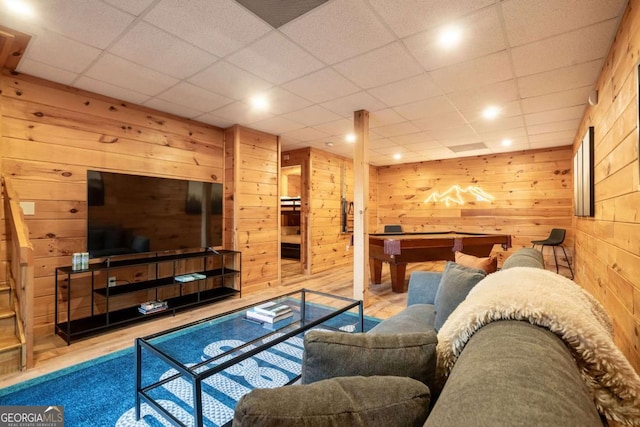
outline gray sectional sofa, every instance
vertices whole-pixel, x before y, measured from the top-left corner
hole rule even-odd
[[[447,427],[452,426],[566,426],[585,427],[606,425],[597,408],[571,352],[558,335],[545,328],[520,320],[504,320],[492,322],[482,327],[469,338],[452,368],[445,375],[436,352],[438,331],[476,283],[484,277],[483,273],[448,263],[443,273],[414,272],[409,281],[408,305],[403,311],[381,323],[366,334],[346,334],[312,330],[306,335],[301,385],[270,389],[257,389],[244,396],[236,407],[233,426],[281,426],[285,425],[326,426],[330,425]],[[506,260],[502,270],[518,267],[545,268],[540,251],[522,249]]]

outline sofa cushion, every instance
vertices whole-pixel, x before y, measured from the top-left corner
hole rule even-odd
[[[485,271],[481,269],[466,267],[456,263],[448,261],[443,272],[440,284],[436,293],[435,300],[435,314],[434,327],[437,332],[440,329],[449,316],[466,297],[470,290],[481,280],[486,276]]]
[[[422,426],[428,415],[430,396],[428,387],[417,381],[409,378],[372,376],[374,377],[345,377],[326,380],[307,385],[294,385],[272,389],[255,389],[241,398],[235,408],[233,426],[269,427],[296,426],[316,427],[345,426],[379,426],[383,427],[396,426]]]
[[[382,334],[372,333],[358,333],[352,334],[337,332],[312,330],[304,337],[304,347],[301,382],[307,384],[334,377],[353,376],[369,376],[384,375],[408,377],[423,382],[429,386],[434,384],[436,365],[436,350],[437,338],[435,332]]]
[[[531,248],[522,248],[507,258],[504,263],[502,268],[507,269],[515,267],[523,267],[544,268],[544,259],[541,251]]]
[[[434,330],[435,310],[433,304],[415,304],[407,307],[400,312],[387,319],[383,320],[377,325],[370,329],[368,333],[399,333],[422,332],[426,332]]]
[[[493,256],[485,257],[478,257],[460,252],[461,251],[455,251],[455,263],[468,267],[475,268],[483,270],[488,274],[492,273],[497,271],[497,257]]]
[[[424,427],[461,426],[487,426],[498,427],[531,426],[603,427],[596,407],[583,381],[575,361],[567,347],[555,334],[544,328],[532,325],[525,321],[506,320],[491,323],[481,328],[470,338],[452,369],[442,391],[430,414]]]

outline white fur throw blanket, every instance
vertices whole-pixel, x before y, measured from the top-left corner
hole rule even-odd
[[[448,375],[465,345],[474,333],[483,326],[493,321],[510,319],[527,321],[532,324],[547,328],[563,340],[572,353],[586,385],[594,399],[598,411],[609,419],[631,426],[640,426],[640,378],[613,341],[613,330],[610,318],[599,302],[591,295],[574,282],[550,271],[528,267],[515,267],[489,275],[475,286],[465,299],[449,317],[438,333],[438,364],[442,374]]]

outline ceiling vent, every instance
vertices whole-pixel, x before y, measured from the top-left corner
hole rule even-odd
[[[308,12],[329,0],[298,0],[294,1],[288,0],[235,0],[239,3],[259,17],[273,27],[278,28],[283,25]]]
[[[455,146],[451,146],[447,148],[456,153],[486,149],[489,148],[483,143],[475,143],[471,144],[467,144]]]
[[[20,60],[23,55],[31,36],[9,28],[0,25],[0,68],[7,68],[12,71],[16,69]]]

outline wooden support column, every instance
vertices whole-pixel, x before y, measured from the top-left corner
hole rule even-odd
[[[369,272],[368,221],[369,177],[369,159],[368,155],[369,137],[369,112],[365,110],[354,111],[354,133],[356,137],[353,160],[354,178],[354,225],[353,238],[354,262],[353,269],[354,275],[353,298],[363,300],[365,306],[367,305],[369,280]]]

